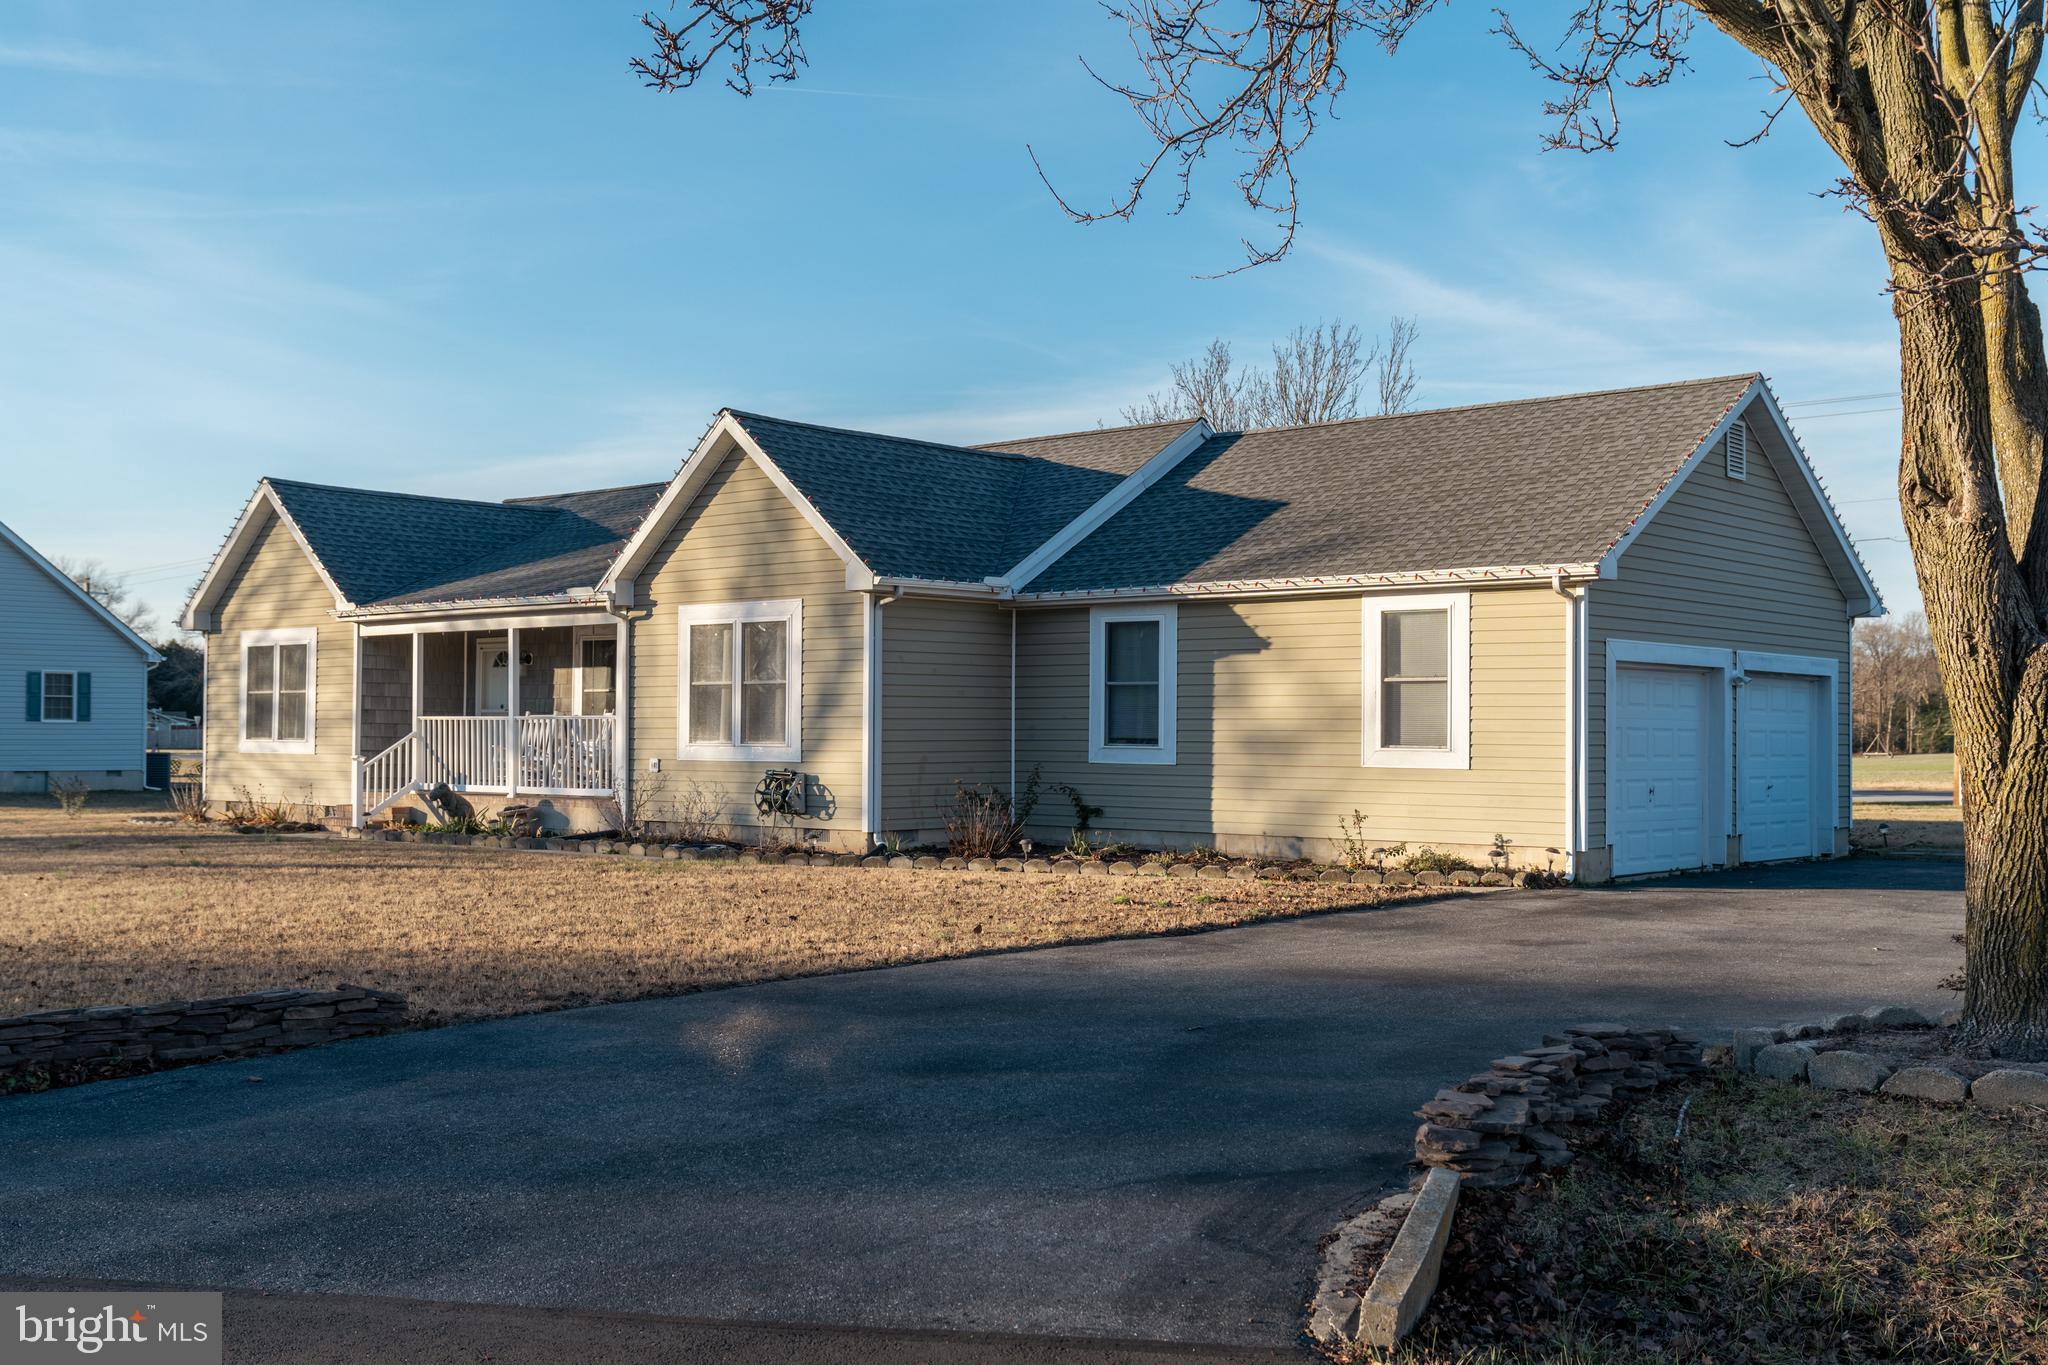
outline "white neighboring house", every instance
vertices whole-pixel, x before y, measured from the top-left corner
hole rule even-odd
[[[0,525],[0,641],[0,792],[44,792],[53,779],[78,779],[102,791],[144,789],[148,672],[162,658],[146,641],[4,524]]]

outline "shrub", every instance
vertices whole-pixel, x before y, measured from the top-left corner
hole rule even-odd
[[[172,782],[168,788],[167,805],[180,819],[194,823],[205,823],[208,819],[202,784],[193,782]]]
[[[1008,851],[1017,841],[1038,803],[1040,788],[1040,769],[1034,766],[1020,795],[1015,799],[991,785],[956,782],[955,795],[944,817],[950,851],[961,858],[996,857]]]
[[[1356,871],[1376,862],[1385,850],[1370,847],[1366,830],[1366,818],[1361,811],[1355,809],[1347,816],[1341,817],[1339,822],[1343,849],[1342,860],[1347,868]]]
[[[81,778],[50,778],[48,785],[49,792],[56,800],[66,816],[76,818],[84,813],[90,793],[90,786]]]
[[[965,858],[992,858],[1008,851],[1020,827],[1011,798],[993,786],[971,785],[956,782],[955,794],[945,816],[949,848],[953,855]]]
[[[232,822],[243,825],[268,827],[294,823],[293,809],[288,801],[270,799],[262,795],[260,787],[254,795],[247,786],[237,787],[236,798],[226,803],[226,814]]]
[[[1470,862],[1460,855],[1423,846],[1414,853],[1407,856],[1402,863],[1403,870],[1412,873],[1426,872],[1447,873],[1466,870],[1475,870]]]

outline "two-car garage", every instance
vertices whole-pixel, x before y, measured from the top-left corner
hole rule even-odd
[[[1833,659],[1609,640],[1605,810],[1614,876],[1625,877],[1727,864],[1778,861],[1833,853],[1836,822],[1836,664]]]

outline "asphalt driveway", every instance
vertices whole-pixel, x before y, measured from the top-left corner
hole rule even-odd
[[[1560,1024],[1598,1017],[1720,1028],[1897,1000],[1943,1009],[1954,999],[1935,984],[1960,964],[1960,866],[1862,860],[1604,890],[1497,894],[1180,937],[1070,947],[813,979],[449,1028],[0,1101],[0,1274],[49,1282],[124,1280],[607,1310],[724,1319],[1282,1346],[1295,1336],[1317,1241],[1340,1217],[1402,1178],[1416,1104],[1440,1084]]]

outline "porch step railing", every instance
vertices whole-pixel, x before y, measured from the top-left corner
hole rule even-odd
[[[416,752],[413,735],[408,734],[372,758],[358,760],[354,768],[354,790],[352,800],[356,824],[360,824],[411,792],[421,790],[414,763]]]

